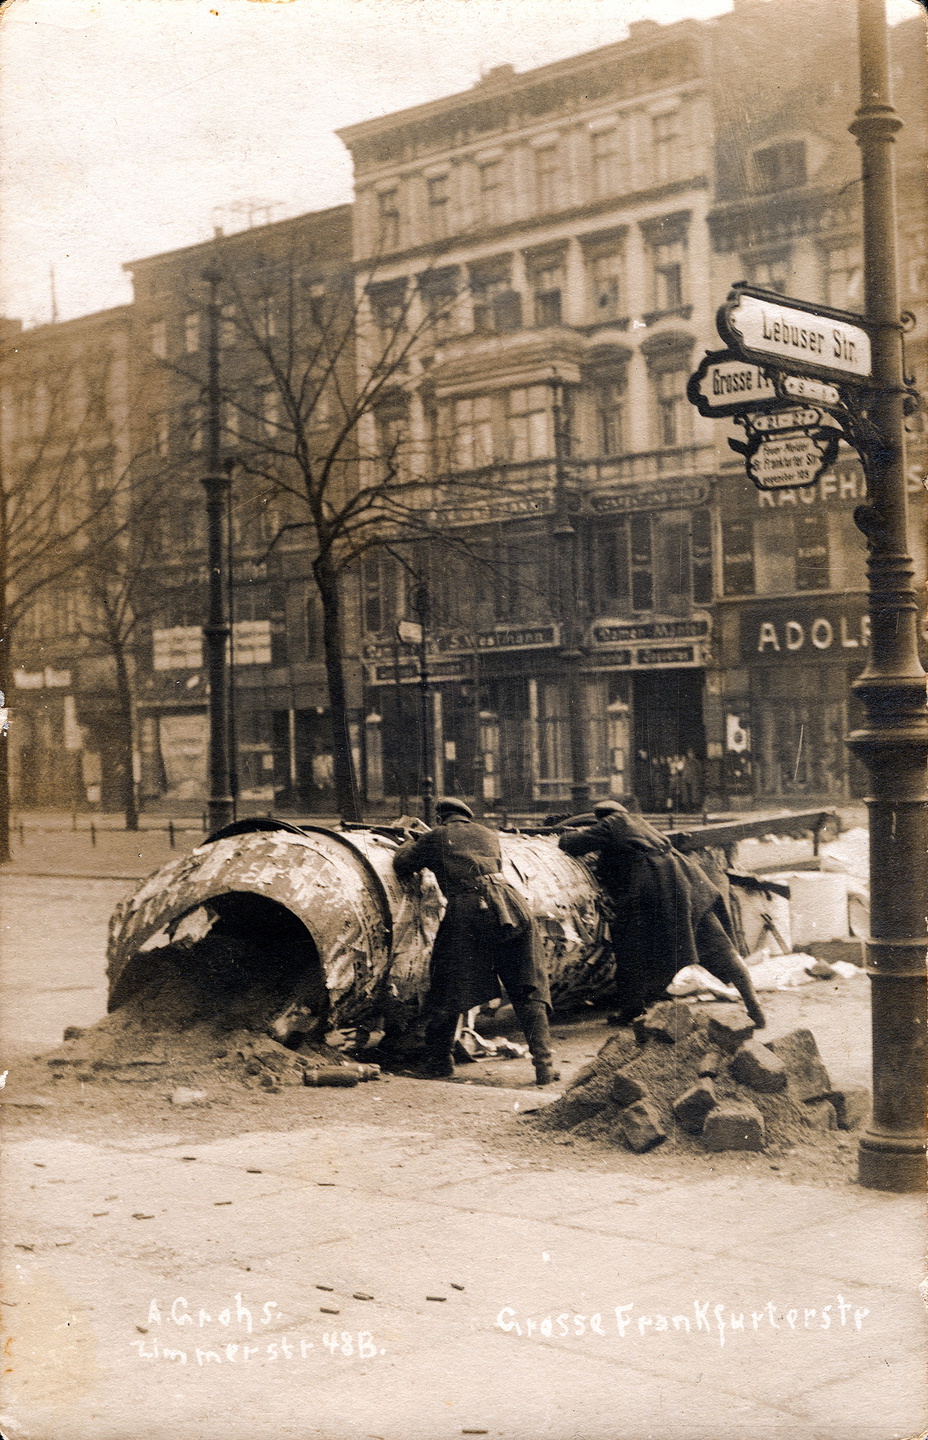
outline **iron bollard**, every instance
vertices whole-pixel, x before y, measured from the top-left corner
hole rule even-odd
[[[175,847],[175,831],[173,821],[169,821],[168,829],[169,843],[169,847],[173,850]]]
[[[20,819],[18,827],[19,842],[21,846],[24,845],[24,824]]]
[[[202,812],[201,819],[201,823],[202,831],[205,835],[208,829],[207,820],[207,816],[206,812]]]
[[[76,808],[72,810],[72,831],[75,832],[77,831],[77,813]]]
[[[90,826],[90,834],[91,844],[94,848],[96,845],[96,829],[93,821],[91,819]]]

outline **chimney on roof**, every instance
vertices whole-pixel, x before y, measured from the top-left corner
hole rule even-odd
[[[515,67],[510,62],[492,67],[475,83],[475,87],[494,85],[507,82],[514,78],[516,74]]]
[[[628,29],[629,38],[635,40],[645,40],[652,37],[663,28],[656,21],[649,19],[643,19],[629,24]]]

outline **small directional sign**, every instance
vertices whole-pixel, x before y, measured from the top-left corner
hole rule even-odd
[[[757,488],[766,491],[811,486],[833,463],[838,452],[839,436],[838,430],[802,429],[779,434],[760,431],[754,432],[746,442],[729,440],[730,447],[745,456],[747,474]]]
[[[841,403],[841,394],[836,386],[809,377],[789,374],[775,374],[774,379],[777,389],[784,397],[816,403],[826,406],[835,407]]]
[[[718,313],[717,326],[721,336],[736,354],[745,360],[769,369],[785,370],[834,383],[866,384],[871,374],[871,345],[868,331],[858,316],[782,297],[775,292],[740,285],[735,287]]]

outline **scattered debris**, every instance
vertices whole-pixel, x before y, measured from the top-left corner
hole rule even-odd
[[[193,1106],[208,1103],[209,1097],[206,1091],[180,1086],[174,1089],[169,1098],[171,1104],[180,1108]]]

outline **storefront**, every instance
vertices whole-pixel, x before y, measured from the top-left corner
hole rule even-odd
[[[723,596],[716,609],[718,640],[719,733],[709,739],[722,753],[720,799],[724,804],[738,798],[833,801],[863,796],[866,773],[845,744],[848,733],[864,722],[862,709],[850,687],[866,665],[870,640],[864,540],[853,521],[854,508],[867,497],[860,459],[847,449],[813,487],[758,493],[741,472],[725,475],[720,482]],[[917,574],[924,574],[924,537],[917,522],[911,528]],[[910,466],[909,491],[913,509],[922,507],[921,469]]]

